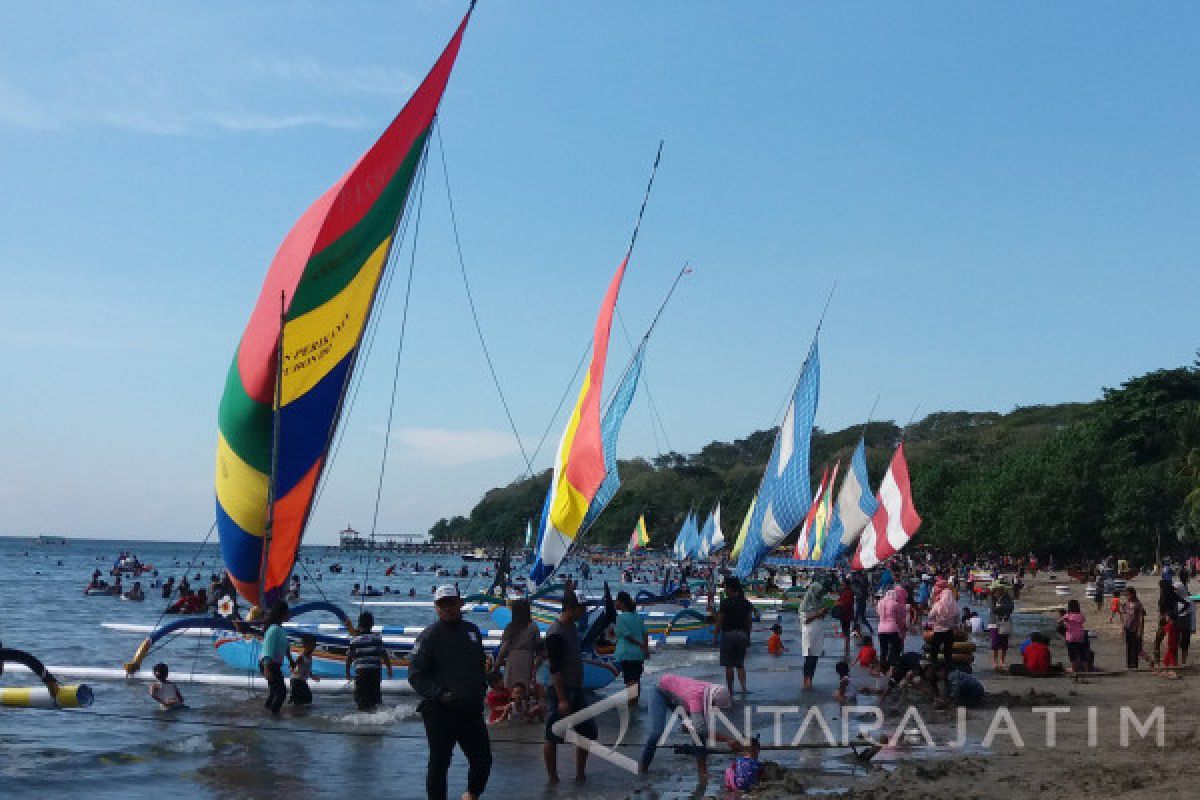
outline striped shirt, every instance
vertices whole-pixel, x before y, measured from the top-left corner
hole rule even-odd
[[[351,662],[356,671],[367,670],[381,670],[385,650],[382,635],[374,633],[365,633],[352,637],[347,653],[347,660]]]

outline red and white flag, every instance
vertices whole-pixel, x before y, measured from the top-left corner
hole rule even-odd
[[[884,561],[902,549],[915,534],[921,523],[913,502],[907,465],[901,444],[896,451],[877,495],[879,506],[870,522],[863,531],[851,563],[852,569],[868,569]]]

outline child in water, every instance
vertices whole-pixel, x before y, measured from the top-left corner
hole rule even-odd
[[[767,645],[769,654],[773,656],[781,656],[786,650],[781,638],[782,628],[780,624],[776,624],[771,627],[772,635],[769,637]]]
[[[854,692],[850,691],[849,666],[845,661],[839,661],[834,667],[839,679],[838,688],[835,694],[835,698],[840,704],[844,705],[854,700]]]
[[[863,636],[861,640],[861,647],[857,656],[857,663],[861,666],[870,670],[874,674],[878,672],[878,658],[872,637],[867,636]]]
[[[150,687],[149,694],[159,705],[161,709],[166,710],[184,707],[183,697],[175,684],[168,679],[169,671],[168,666],[164,663],[158,663],[151,669],[157,681]]]
[[[758,739],[754,738],[739,757],[734,760],[726,769],[724,775],[724,785],[726,790],[734,793],[733,797],[739,797],[741,792],[753,790],[759,781],[764,766],[758,759],[760,748]]]
[[[502,674],[494,670],[488,677],[489,689],[484,700],[488,710],[488,724],[492,724],[510,719],[512,708],[512,695],[505,686]]]
[[[316,638],[310,634],[306,634],[301,639],[302,649],[301,653],[295,660],[291,668],[290,691],[290,702],[294,705],[307,705],[312,703],[312,693],[308,684],[308,680],[319,681],[317,677],[312,674],[313,666],[313,655],[316,645]]]

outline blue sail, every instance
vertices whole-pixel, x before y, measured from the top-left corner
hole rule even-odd
[[[737,576],[747,579],[781,540],[803,522],[812,500],[809,470],[812,431],[819,397],[820,371],[817,336],[815,336],[775,442],[771,457],[761,483],[747,532],[747,536],[734,571]]]
[[[696,559],[700,557],[701,542],[699,529],[696,517],[694,512],[690,512],[685,522],[686,538],[685,542],[686,548],[686,554],[688,558]]]
[[[715,521],[713,513],[710,512],[699,535],[699,546],[697,555],[701,558],[707,558],[712,550],[713,539],[715,534]]]
[[[865,525],[872,519],[879,505],[877,500],[871,492],[865,454],[865,440],[861,437],[852,457],[850,466],[834,505],[834,519],[828,536],[826,550],[822,558],[822,566],[834,566],[850,554]]]
[[[548,565],[543,562],[540,556],[542,542],[545,535],[551,495],[548,491],[543,504],[543,508],[539,517],[537,544],[535,551],[538,555],[535,559],[530,571],[530,578],[536,585],[541,583],[553,572],[555,565]]]

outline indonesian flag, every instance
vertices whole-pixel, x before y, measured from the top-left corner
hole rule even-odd
[[[915,534],[921,523],[912,499],[908,469],[901,444],[897,449],[882,482],[878,495],[879,507],[860,537],[857,549],[851,563],[852,569],[868,569],[886,560],[903,548]]]

